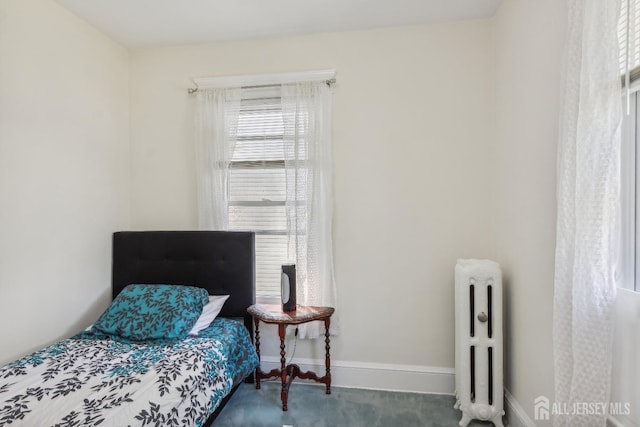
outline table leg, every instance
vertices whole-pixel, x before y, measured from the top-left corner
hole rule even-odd
[[[329,332],[330,326],[330,318],[326,318],[324,321],[325,329],[325,339],[326,347],[325,345],[326,355],[325,359],[326,371],[326,394],[331,394],[331,383],[330,360],[330,336]]]
[[[260,378],[261,380],[261,364],[260,347],[259,324],[259,319],[254,317],[255,335],[255,346],[258,359],[258,365],[255,370],[256,382],[256,389],[261,389]]]
[[[281,367],[281,378],[282,386],[281,395],[282,407],[283,411],[288,411],[288,397],[287,374],[286,370],[285,333],[286,325],[282,324],[278,324],[278,331],[280,339],[280,343]]]

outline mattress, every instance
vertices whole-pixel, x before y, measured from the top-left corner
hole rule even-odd
[[[87,331],[52,345],[0,368],[0,425],[23,426],[155,426],[202,425],[233,387],[253,372],[259,362],[247,330],[240,321],[218,317],[210,326],[194,336],[181,340],[160,340],[137,342],[107,336],[98,332]]]

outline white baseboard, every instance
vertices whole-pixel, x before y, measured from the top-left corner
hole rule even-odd
[[[634,423],[628,416],[622,415],[618,415],[614,416],[610,415],[607,419],[607,427],[638,427],[638,424]]]
[[[453,394],[455,386],[454,368],[446,368],[422,366],[339,361],[331,360],[332,386],[407,392],[439,394]],[[324,360],[304,359],[296,359],[295,363],[304,371],[310,370],[316,372],[318,376],[324,375],[325,369]],[[266,371],[280,367],[280,359],[276,357],[264,356],[261,361],[262,370]]]
[[[505,421],[507,426],[512,427],[536,427],[535,422],[528,416],[526,412],[519,403],[509,391],[505,388]]]

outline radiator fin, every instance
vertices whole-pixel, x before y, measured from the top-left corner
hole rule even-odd
[[[487,301],[488,329],[488,337],[492,339],[493,333],[493,325],[492,304],[492,285],[488,285],[487,288]]]

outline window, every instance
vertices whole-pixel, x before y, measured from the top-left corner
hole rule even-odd
[[[618,34],[620,43],[620,55],[619,60],[623,86],[630,89],[624,91],[623,102],[623,116],[621,130],[622,143],[621,150],[621,237],[620,241],[621,247],[617,278],[619,286],[633,290],[640,291],[640,285],[638,281],[640,273],[640,218],[640,163],[638,146],[640,130],[640,99],[637,92],[640,88],[640,0],[623,0]]]
[[[281,265],[293,261],[289,255],[289,241],[287,229],[286,194],[286,179],[284,142],[285,132],[279,87],[242,90],[236,140],[231,159],[228,184],[229,188],[228,217],[230,230],[250,230],[256,232],[256,294],[261,297],[276,296],[280,294],[280,283]]]

